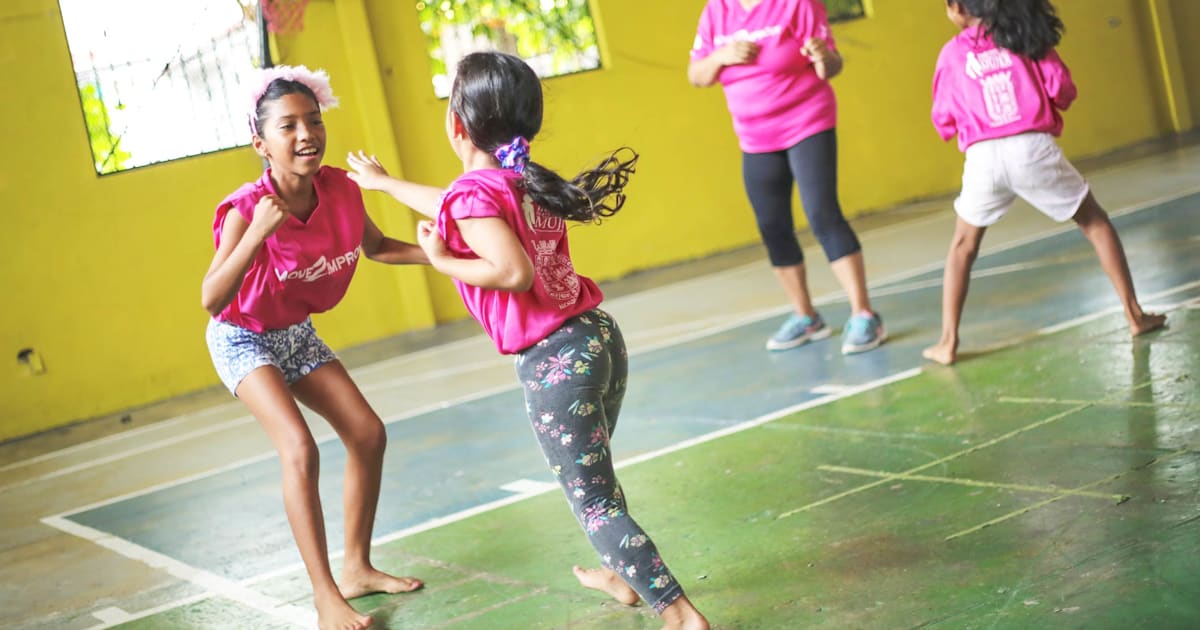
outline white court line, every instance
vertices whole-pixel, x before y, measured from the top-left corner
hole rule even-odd
[[[521,479],[504,485],[499,488],[506,491],[519,494],[530,493],[541,493],[549,490],[558,488],[559,484],[528,479]]]
[[[71,535],[87,540],[153,568],[163,570],[172,575],[208,591],[259,611],[272,617],[302,627],[314,627],[316,620],[315,612],[307,611],[249,589],[221,576],[196,568],[170,557],[101,531],[58,517],[42,518],[43,523]]]
[[[123,621],[119,622],[108,622],[89,627],[87,630],[106,630],[115,626],[134,621],[186,606],[206,600],[216,595],[217,593],[205,592],[196,595],[172,601],[162,605],[140,611],[136,613],[125,613],[129,616]]]
[[[118,607],[109,607],[94,611],[93,610],[92,615],[101,621],[103,625],[113,626],[130,621],[134,618],[129,613]]]
[[[842,393],[851,388],[852,386],[836,384],[826,384],[813,387],[810,391],[811,393],[821,395],[834,395]]]
[[[192,475],[169,481],[93,503],[83,507],[74,508],[50,517],[68,517],[78,513],[98,508],[158,491],[220,474],[240,467],[277,457],[274,450],[225,464],[219,467],[199,472]],[[514,388],[508,384],[498,387],[482,390],[466,396],[430,404],[384,420],[384,424],[389,424],[493,395]],[[314,436],[315,442],[319,444],[337,439],[337,434],[331,431],[327,434]]]
[[[452,379],[461,375],[490,368],[495,368],[506,365],[511,365],[512,359],[502,355],[484,360],[467,363],[459,363],[455,367],[421,371],[420,373],[393,378],[360,386],[358,387],[364,394],[391,389],[397,386],[444,378]]]
[[[0,493],[13,489],[49,480],[125,459],[147,452],[186,441],[198,437],[223,431],[229,428],[252,423],[254,420],[252,416],[244,416],[201,429],[179,434],[169,438],[148,443],[123,451],[102,457],[85,461],[78,464],[58,469],[40,476],[27,478],[4,486],[0,486]]]
[[[230,403],[224,403],[157,422],[153,424],[131,429],[118,433],[49,452],[31,458],[0,466],[0,472],[27,466],[92,448],[112,442],[119,441],[139,436],[145,433],[171,427],[188,420],[236,406],[242,408],[242,402],[234,401]]]
[[[1082,316],[1036,330],[1036,335],[1050,335],[1075,326],[1102,318],[1123,311],[1122,306],[1113,306],[1094,313]],[[1172,287],[1152,294],[1142,296],[1139,300],[1145,302],[1161,299],[1168,296],[1195,288],[1200,287],[1200,280]],[[1165,310],[1173,310],[1180,308],[1183,304],[1165,305]],[[1143,308],[1149,312],[1154,312],[1147,308]]]
[[[698,329],[694,333],[630,349],[634,355],[688,342],[787,312],[791,307],[784,305],[730,315],[720,324]],[[65,448],[1,467],[0,471],[29,465],[113,441],[122,440],[150,430],[159,430],[198,416],[241,404],[237,400],[146,426]],[[944,267],[944,260],[934,262],[888,276],[870,285],[872,295],[880,296],[935,286],[941,282],[940,277],[902,287],[876,287],[905,280]],[[451,349],[481,342],[473,337],[405,354],[353,370],[351,375],[358,377],[386,368],[444,353]],[[1109,214],[1114,217],[1135,213],[1200,193],[1200,186],[1131,205]],[[1073,225],[1064,225],[1005,243],[982,253],[980,259],[1017,247],[1076,229]],[[756,262],[667,285],[673,288],[684,287],[758,269],[762,263]],[[892,225],[863,233],[862,239],[873,238],[890,230],[906,229],[935,217],[927,217],[913,221]],[[973,278],[1008,272],[996,270],[1022,269],[1037,265],[1018,263],[993,270],[987,269],[972,273]],[[386,384],[415,382],[421,378],[403,377],[381,383],[362,386],[364,393],[386,388]],[[439,371],[439,375],[452,376],[489,364],[490,360]],[[814,300],[814,304],[823,305],[845,299],[844,292],[836,291]],[[140,448],[126,455],[116,454],[107,457],[103,463],[110,463],[146,451]],[[17,485],[26,485],[44,480],[40,477],[0,488],[0,492]],[[195,434],[185,433],[172,443],[211,432],[203,430]],[[651,289],[637,294],[613,300],[618,303],[634,296],[645,296]],[[86,465],[81,468],[72,466],[68,473],[87,469]],[[673,330],[678,325],[669,325],[661,330]],[[627,337],[634,340],[645,335],[639,334]],[[61,476],[52,472],[45,479]],[[701,323],[718,318],[708,318]]]
[[[860,385],[842,387],[841,391],[781,409],[754,419],[617,462],[614,468],[621,469],[766,424],[774,420],[827,404],[881,387],[906,380],[922,373],[923,367],[917,367]],[[557,488],[557,484],[522,480],[507,485],[504,489],[520,490],[517,494],[438,518],[373,539],[372,546],[379,546],[488,512],[552,491]],[[246,589],[263,581],[303,570],[303,563],[294,563],[236,582],[237,587]],[[197,595],[136,614],[140,618],[199,600]],[[1153,297],[1161,297],[1200,286],[1199,280],[1156,293]],[[121,541],[126,549],[140,550],[145,548],[109,535],[110,540]],[[1071,320],[1075,326],[1097,319],[1096,314]],[[70,525],[75,524],[60,517],[48,517]],[[343,549],[330,555],[334,559],[344,555]],[[1060,326],[1050,327],[1062,330],[1068,327]],[[1099,316],[1108,315],[1108,311],[1101,311]],[[1008,345],[1020,343],[1018,338]]]

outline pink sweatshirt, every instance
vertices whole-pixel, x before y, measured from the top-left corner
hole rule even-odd
[[[746,153],[763,153],[786,150],[806,138],[836,126],[836,98],[829,83],[819,78],[810,59],[800,52],[806,40],[812,37],[823,38],[832,50],[836,47],[821,0],[765,0],[748,11],[736,0],[709,0],[701,15],[691,58],[699,61],[732,41],[742,40],[756,42],[762,49],[753,63],[723,67],[719,74],[740,146]]]
[[[535,276],[532,288],[523,292],[486,289],[453,280],[468,310],[494,342],[501,353],[515,354],[537,343],[559,328],[565,321],[599,305],[603,296],[597,285],[591,280],[576,273],[570,257],[566,231],[566,221],[535,206],[516,186],[522,176],[510,170],[487,169],[467,172],[454,181],[444,195],[437,220],[438,230],[452,254],[460,258],[478,258],[462,237],[457,222],[464,219],[495,217],[504,220],[517,236],[534,266]]]
[[[1039,61],[1034,61],[995,45],[990,36],[984,35],[982,26],[973,26],[963,30],[944,46],[937,61],[933,84],[932,122],[942,138],[947,141],[957,133],[959,149],[964,150],[976,142],[1034,131],[1060,136],[1063,126],[1061,112],[1069,107],[1078,94],[1068,69],[1054,49]]]
[[[264,244],[253,261],[234,300],[216,318],[256,332],[284,328],[302,322],[311,314],[329,310],[342,299],[353,275],[360,255],[366,216],[360,189],[341,169],[324,165],[313,178],[319,203],[305,223],[291,215]],[[266,194],[275,194],[269,168],[257,182],[245,184],[221,202],[217,208],[213,225],[215,245],[219,248],[224,221],[231,209],[235,210],[248,222],[252,221],[256,204]]]

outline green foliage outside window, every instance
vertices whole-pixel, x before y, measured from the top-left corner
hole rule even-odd
[[[823,0],[827,10],[827,14],[830,22],[844,21],[859,18],[866,17],[865,8],[862,0]]]
[[[110,119],[107,106],[99,96],[96,85],[85,85],[78,88],[96,170],[100,174],[107,174],[127,169],[125,163],[132,155],[120,148],[121,137],[110,134]]]
[[[427,36],[431,68],[439,96],[446,96],[452,65],[470,48],[488,47],[515,54],[529,61],[542,77],[553,76],[599,67],[597,36],[587,0],[422,0],[415,3],[422,29]],[[464,37],[474,38],[474,42],[462,43]]]

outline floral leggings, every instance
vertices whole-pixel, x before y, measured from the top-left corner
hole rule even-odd
[[[655,546],[629,513],[615,473],[609,443],[626,389],[628,365],[625,343],[612,316],[596,308],[569,320],[549,336],[516,356],[516,371],[524,386],[527,411],[545,458],[560,483],[577,518],[606,567],[619,574],[656,612],[660,613],[684,593],[660,557]]]

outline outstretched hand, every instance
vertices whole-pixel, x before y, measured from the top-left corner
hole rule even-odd
[[[357,155],[353,152],[348,153],[347,162],[353,171],[348,173],[348,177],[362,188],[368,190],[381,190],[384,183],[389,177],[388,173],[374,155],[368,156],[360,149]]]

